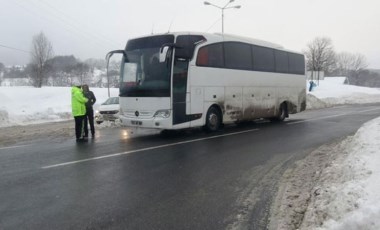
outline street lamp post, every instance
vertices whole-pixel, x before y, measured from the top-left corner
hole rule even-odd
[[[240,5],[232,6],[227,6],[231,3],[235,1],[233,0],[229,0],[229,2],[227,2],[227,4],[223,7],[218,6],[207,1],[204,2],[204,5],[208,5],[213,6],[217,8],[221,9],[222,13],[222,34],[224,34],[224,10],[227,9],[240,9],[241,7]]]

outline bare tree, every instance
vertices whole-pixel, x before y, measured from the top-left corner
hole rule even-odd
[[[4,72],[5,70],[5,65],[4,64],[0,62],[0,72]]]
[[[336,57],[336,68],[334,72],[339,75],[345,76],[349,77],[347,76],[352,72],[358,72],[364,69],[368,66],[368,64],[364,55],[360,54],[354,54],[346,52],[340,52]]]
[[[335,52],[330,38],[322,37],[316,37],[312,42],[307,45],[307,50],[304,52],[306,56],[307,60],[307,66],[308,70],[312,71],[316,71],[318,74],[318,80],[319,78],[319,72],[322,71],[330,72],[332,70],[335,63]]]
[[[357,54],[353,54],[352,69],[353,71],[357,72],[367,68],[368,67],[368,63],[364,55],[363,55],[359,53],[355,53]]]
[[[31,63],[33,67],[33,71],[32,78],[33,86],[40,88],[45,80],[47,79],[47,75],[48,69],[47,61],[52,58],[53,54],[53,50],[52,46],[50,42],[44,34],[45,33],[41,32],[39,34],[34,36],[32,42],[31,59]]]
[[[3,80],[5,69],[5,68],[4,64],[0,62],[0,86]]]
[[[109,76],[109,83],[110,87],[119,87],[120,69],[121,64],[120,61],[111,61],[108,74]]]
[[[79,62],[75,65],[74,72],[77,76],[80,84],[89,84],[90,78],[89,80],[90,74],[89,76],[90,67],[86,64],[82,62]]]

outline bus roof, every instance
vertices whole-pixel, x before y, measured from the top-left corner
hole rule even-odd
[[[282,49],[284,48],[280,45],[275,43],[269,42],[262,40],[252,38],[241,36],[231,34],[227,34],[215,33],[214,35],[218,36],[221,40],[226,41],[235,41],[244,42],[260,46],[263,46],[273,48]]]
[[[199,35],[203,36],[207,39],[207,43],[221,42],[225,41],[229,41],[242,42],[260,46],[282,50],[301,54],[300,52],[284,49],[284,47],[278,44],[258,39],[257,39],[241,36],[230,34],[213,33],[197,32],[187,31],[184,31],[180,32],[173,32],[157,34],[152,34],[144,36],[136,37],[137,38],[147,37],[152,36],[166,35],[170,35],[171,34],[175,36],[182,35]]]

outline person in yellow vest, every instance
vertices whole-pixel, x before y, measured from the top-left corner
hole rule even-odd
[[[86,104],[88,100],[84,95],[81,86],[73,86],[71,90],[71,94],[72,114],[73,115],[75,122],[75,129],[76,141],[79,142],[84,142],[88,140],[84,138],[84,120],[86,113],[86,109],[85,102]]]

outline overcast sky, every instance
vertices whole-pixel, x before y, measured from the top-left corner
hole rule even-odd
[[[52,43],[55,55],[72,55],[83,60],[89,58],[104,58],[108,51],[116,49],[123,49],[127,40],[131,38],[143,35],[173,31],[221,32],[221,10],[211,6],[205,6],[201,0],[49,0],[0,0],[0,61],[6,65],[25,64],[29,61],[29,54],[22,51],[30,51],[32,37],[42,31]],[[332,39],[335,50],[339,52],[344,51],[354,53],[360,53],[366,56],[370,68],[380,68],[380,0],[236,0],[231,5],[242,5],[241,9],[229,9],[225,11],[225,19],[224,28],[225,32],[269,41],[280,44],[286,48],[297,51],[302,51],[306,49],[306,45],[316,37],[328,37]],[[215,5],[224,6],[228,0],[208,0]],[[9,49],[2,46],[15,48],[20,50]]]

